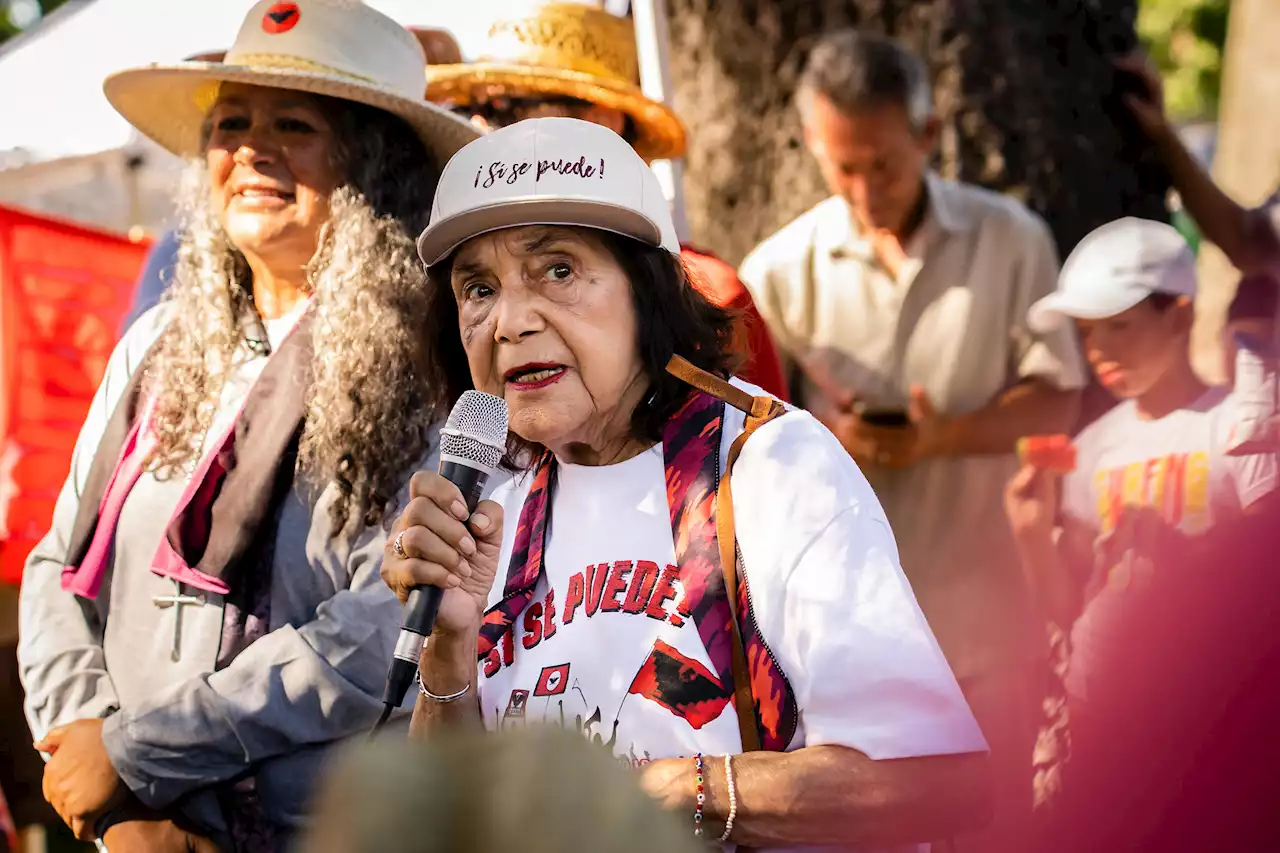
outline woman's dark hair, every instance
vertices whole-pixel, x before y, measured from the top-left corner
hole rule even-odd
[[[424,158],[425,146],[414,129],[400,117],[368,104],[322,96],[315,96],[321,110],[334,128],[340,170],[380,216],[389,216],[404,223],[413,239],[427,226],[438,179],[444,164],[435,162],[429,151]]]
[[[664,370],[672,355],[680,355],[699,368],[722,378],[729,378],[741,360],[735,347],[737,327],[735,313],[711,303],[691,282],[690,273],[682,261],[661,247],[651,247],[631,238],[604,231],[597,232],[610,254],[620,264],[628,280],[637,321],[637,345],[643,368],[650,381],[648,394],[632,415],[631,427],[634,437],[659,441],[664,427],[690,393],[690,386]],[[473,385],[458,326],[458,312],[450,281],[453,256],[428,269],[428,303],[424,333],[428,349],[422,371],[427,381],[446,394],[450,404]],[[511,435],[506,463],[512,469],[527,468],[544,448]]]

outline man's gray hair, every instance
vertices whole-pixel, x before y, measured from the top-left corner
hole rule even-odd
[[[797,88],[797,103],[803,119],[807,121],[813,98],[817,94],[829,99],[840,111],[848,113],[893,104],[903,106],[914,131],[922,131],[933,112],[932,93],[927,71],[923,62],[912,52],[890,39],[845,28],[823,37],[811,51]]]

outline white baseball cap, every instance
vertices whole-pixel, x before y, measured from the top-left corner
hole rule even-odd
[[[1181,233],[1168,224],[1131,217],[1127,217],[1106,224],[1089,233],[1068,256],[1060,274],[1057,290],[1031,305],[1027,320],[1035,332],[1046,332],[1055,329],[1067,319],[1103,319],[1122,313],[1155,293],[1194,298],[1197,286],[1195,256]]]
[[[429,224],[418,239],[418,254],[428,266],[444,260],[461,244],[475,236],[510,227],[539,224],[589,227],[617,233],[678,254],[680,249],[672,217],[657,177],[625,139],[606,127],[571,118],[547,117],[521,121],[488,134],[466,145],[449,160],[439,181]]]

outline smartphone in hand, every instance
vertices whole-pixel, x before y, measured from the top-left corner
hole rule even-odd
[[[860,407],[856,412],[862,420],[869,425],[884,428],[904,428],[910,425],[910,419],[906,410],[902,409],[865,407]]]

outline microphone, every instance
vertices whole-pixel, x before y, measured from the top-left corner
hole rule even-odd
[[[508,412],[504,398],[474,390],[462,393],[441,431],[439,474],[460,489],[469,513],[474,512],[489,477],[498,466],[506,449],[508,426]],[[404,618],[388,674],[383,701],[385,706],[383,717],[375,731],[403,701],[416,673],[425,639],[431,634],[444,590],[433,586],[418,586],[411,589],[406,604]]]

